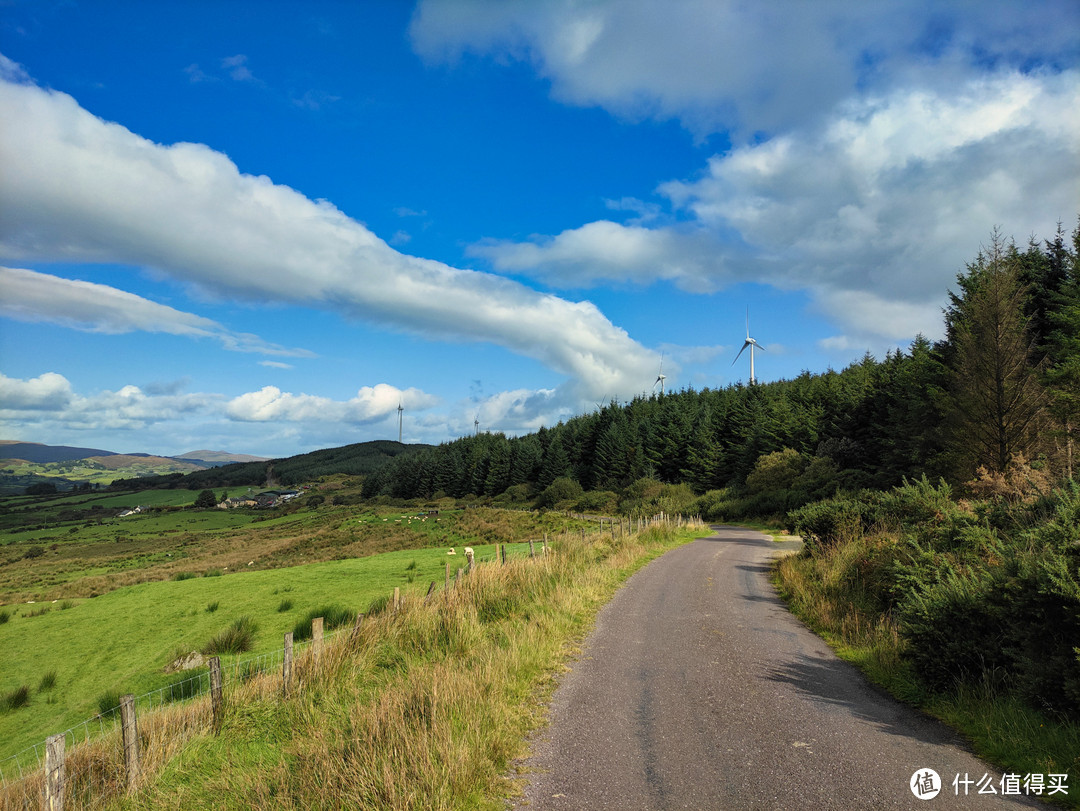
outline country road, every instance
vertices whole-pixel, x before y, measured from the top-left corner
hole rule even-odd
[[[634,575],[603,610],[580,655],[554,694],[549,725],[533,742],[533,754],[519,769],[529,782],[515,809],[780,809],[990,808],[1035,806],[1024,797],[1001,796],[1000,774],[973,756],[951,731],[877,691],[788,612],[768,581],[768,563],[780,545],[749,529],[719,528],[716,534],[669,552]],[[934,770],[941,777],[940,794],[931,800],[917,798],[908,785],[915,771]],[[985,774],[999,795],[977,794]],[[953,779],[971,779],[968,797],[953,787]]]

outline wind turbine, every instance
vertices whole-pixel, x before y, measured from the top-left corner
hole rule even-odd
[[[399,400],[399,405],[397,408],[399,419],[399,443],[403,442],[402,441],[402,423],[403,405]]]
[[[755,382],[754,359],[754,352],[755,348],[761,349],[761,351],[765,351],[750,334],[749,329],[749,316],[747,307],[746,322],[746,338],[739,352],[733,362],[733,366],[747,347],[750,347],[750,374],[749,381],[752,386]]]
[[[662,373],[663,354],[662,352],[659,369],[658,376],[652,387],[654,391],[658,383],[659,384],[662,396],[664,393],[666,376]]]
[[[477,414],[475,418],[474,419],[474,425],[475,435],[479,436],[478,435],[479,427],[478,411]]]

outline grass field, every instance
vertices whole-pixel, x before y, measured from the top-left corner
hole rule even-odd
[[[0,713],[0,760],[96,714],[98,697],[107,691],[141,694],[181,677],[162,672],[179,654],[202,649],[210,639],[241,617],[251,617],[257,626],[251,655],[281,647],[282,635],[311,610],[335,603],[353,612],[366,610],[374,599],[388,596],[396,586],[408,590],[426,590],[433,579],[442,585],[448,561],[454,569],[465,564],[464,554],[449,556],[442,546],[398,551],[361,558],[141,584],[120,588],[92,599],[71,599],[4,607],[9,619],[0,625],[0,641],[6,656],[0,675],[0,697],[27,686],[30,695],[27,705]],[[478,558],[494,559],[493,546],[475,546]],[[527,543],[508,546],[512,555],[528,554]],[[384,519],[368,516],[362,521],[383,528]],[[53,674],[51,686],[38,689],[48,674]]]

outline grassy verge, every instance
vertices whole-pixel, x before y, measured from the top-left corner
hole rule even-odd
[[[154,762],[140,792],[115,802],[115,807],[130,809],[209,807],[283,809],[317,808],[440,809],[501,808],[516,788],[505,776],[513,759],[524,754],[526,735],[541,724],[558,671],[586,633],[597,611],[631,573],[667,550],[696,536],[694,531],[652,529],[627,538],[561,542],[552,556],[481,565],[456,588],[424,598],[422,591],[407,596],[399,613],[384,612],[364,622],[359,634],[334,637],[316,665],[309,657],[298,663],[296,691],[283,699],[279,673],[227,685],[226,715],[219,734],[198,733],[175,754],[150,735],[145,745]]]
[[[1061,773],[1069,774],[1069,799],[1052,798],[1065,807],[1080,807],[1075,798],[1080,796],[1080,727],[1059,716],[1049,716],[996,688],[989,680],[977,687],[963,686],[945,693],[932,693],[923,686],[904,657],[904,642],[889,616],[881,614],[860,577],[860,561],[866,557],[874,538],[862,538],[819,551],[814,557],[788,556],[776,561],[773,581],[793,612],[827,642],[840,657],[860,668],[869,679],[900,699],[942,720],[965,736],[976,753],[1004,771],[1021,775]]]

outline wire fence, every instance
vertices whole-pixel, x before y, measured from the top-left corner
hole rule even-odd
[[[314,621],[312,638],[293,644],[292,633],[286,634],[283,648],[233,660],[219,671],[216,697],[213,667],[138,696],[118,697],[118,705],[0,761],[0,809],[56,809],[65,807],[90,809],[100,807],[136,784],[140,771],[155,771],[174,756],[189,739],[213,729],[223,683],[233,690],[262,674],[280,673],[287,691],[293,662],[315,660],[319,650],[340,635],[357,632],[364,615],[359,614],[353,627],[343,626],[323,634],[321,617]],[[637,530],[659,521],[683,524],[686,519],[674,516],[661,516],[648,521],[637,520]],[[497,545],[494,562],[507,560],[504,544]],[[599,535],[616,532],[614,522],[605,529],[601,521]],[[393,611],[397,612],[400,597],[399,589],[394,590]],[[633,522],[624,527],[627,534],[635,530]],[[534,555],[533,542],[529,541],[530,557]],[[543,541],[543,553],[547,552],[547,537]],[[436,589],[433,581],[428,596]],[[447,573],[447,587],[453,587]],[[618,532],[625,532],[620,521]],[[52,783],[60,787],[49,790]]]

